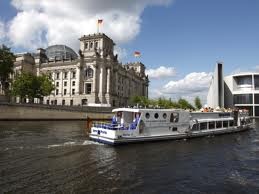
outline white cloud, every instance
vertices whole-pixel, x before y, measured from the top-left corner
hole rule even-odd
[[[5,37],[5,25],[1,20],[0,22],[0,40],[3,40]]]
[[[203,104],[207,103],[206,102],[206,97],[208,92],[209,84],[211,80],[212,76],[212,73],[200,72],[193,72],[183,77],[185,78],[176,81],[172,81],[168,82],[165,86],[158,88],[150,88],[150,97],[153,98],[161,97],[162,96],[168,98],[170,97],[174,100],[178,100],[179,98],[183,98],[187,100],[192,103],[193,103],[194,97],[199,96]]]
[[[169,94],[189,94],[203,92],[203,91],[208,89],[210,81],[212,77],[212,73],[198,72],[192,72],[184,77],[183,79],[176,81],[171,81],[164,86],[163,88],[163,92]]]
[[[171,67],[159,66],[161,67],[159,67],[156,69],[150,69],[146,70],[146,73],[149,77],[150,78],[158,79],[161,78],[174,76],[176,73],[175,68]]]
[[[103,19],[103,24],[100,29],[100,31],[105,33],[113,39],[118,44],[127,42],[135,38],[140,31],[141,25],[141,14],[146,7],[152,5],[167,5],[173,0],[133,0],[129,1],[115,0],[77,0],[73,1],[69,0],[46,0],[42,1],[28,0],[12,0],[12,5],[18,10],[18,14],[9,23],[9,38],[14,46],[19,46],[28,49],[33,50],[38,47],[45,47],[46,45],[59,44],[65,44],[73,48],[77,51],[79,47],[79,43],[78,38],[85,34],[95,33],[97,29],[96,19]]]
[[[122,48],[116,45],[114,48],[114,54],[116,55],[117,54],[118,55],[118,59],[120,60],[126,57],[127,55],[127,50],[124,48]]]

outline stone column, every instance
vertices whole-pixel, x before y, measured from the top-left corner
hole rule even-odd
[[[92,93],[95,93],[96,91],[96,68],[94,68],[93,71],[93,76],[92,89]]]
[[[104,72],[103,66],[100,67],[99,82],[99,97],[101,104],[103,101],[103,70]]]
[[[107,88],[106,93],[110,94],[110,68],[107,68]]]
[[[76,79],[75,90],[75,94],[77,94],[78,95],[80,91],[80,70],[77,66],[76,71]]]
[[[68,80],[67,83],[67,95],[68,93],[71,97],[72,92],[71,89],[72,82],[71,84],[71,72],[69,69],[68,73],[67,77],[68,75],[67,80]]]
[[[60,93],[62,97],[63,95],[63,71],[60,71],[60,88],[61,92]]]

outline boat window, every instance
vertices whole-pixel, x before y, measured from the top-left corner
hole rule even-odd
[[[163,115],[164,120],[165,119],[167,118],[167,114],[165,112]]]
[[[173,131],[177,131],[177,127],[173,127],[172,130]]]
[[[209,129],[215,129],[215,122],[213,121],[214,122],[209,122]]]
[[[216,121],[216,128],[222,128],[222,121]]]
[[[117,117],[121,117],[122,116],[122,112],[117,112]]]
[[[230,127],[234,126],[234,124],[233,120],[231,120],[230,119],[229,124]]]
[[[179,113],[171,113],[170,120],[170,122],[178,122],[179,120]]]
[[[160,114],[156,113],[154,114],[154,118],[158,119],[159,115]]]
[[[207,122],[203,122],[205,123],[200,123],[200,130],[206,130],[207,128]]]
[[[147,112],[145,116],[148,120],[150,118],[150,114],[148,113]]]
[[[226,128],[228,127],[228,121],[223,121],[223,127]]]
[[[194,124],[192,127],[192,131],[196,131],[199,130],[198,125],[199,124]]]

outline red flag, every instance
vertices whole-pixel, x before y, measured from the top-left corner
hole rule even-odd
[[[98,19],[98,24],[102,24],[103,23],[103,19]]]
[[[135,51],[134,54],[135,57],[140,57],[141,55],[142,54],[138,51]]]

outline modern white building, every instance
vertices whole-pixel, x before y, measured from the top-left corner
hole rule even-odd
[[[49,75],[55,85],[55,89],[50,96],[45,96],[43,100],[43,104],[64,105],[68,105],[109,106],[128,106],[129,104],[130,97],[135,95],[148,97],[148,89],[149,81],[148,77],[145,73],[145,66],[140,62],[138,62],[123,64],[118,61],[118,56],[114,54],[114,48],[115,42],[103,33],[99,33],[80,37],[80,49],[78,54],[68,47],[64,45],[54,45],[44,49],[39,48],[37,53],[27,53],[18,55],[15,64],[14,75],[22,71],[31,72],[37,75],[44,74]]]
[[[210,85],[208,94],[207,98],[207,102],[208,106],[214,108],[218,107],[233,108],[245,109],[249,110],[251,116],[259,116],[259,73],[252,72],[232,74],[224,77],[216,75],[223,75],[223,65],[219,63],[216,66],[214,74]]]

